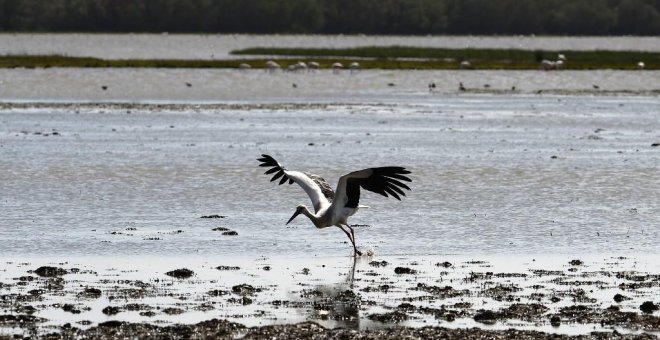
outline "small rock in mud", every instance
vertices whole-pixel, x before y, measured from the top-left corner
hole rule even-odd
[[[212,215],[204,215],[199,218],[208,219],[223,218],[227,218],[225,217],[227,216],[214,214]]]
[[[113,320],[105,322],[103,322],[98,324],[98,327],[117,328],[118,328],[125,324],[124,322]]]
[[[183,314],[184,312],[184,310],[179,308],[171,307],[170,308],[166,308],[161,311],[164,313],[170,315],[176,315]]]
[[[240,267],[236,266],[226,266],[222,265],[215,268],[218,270],[226,271],[235,270],[240,270]]]
[[[230,303],[240,304],[245,305],[249,305],[253,303],[253,300],[245,296],[243,296],[239,298],[229,298],[227,301]]]
[[[492,311],[488,310],[481,310],[477,312],[477,313],[474,317],[474,321],[490,325],[495,324],[497,320],[498,316],[498,314]]]
[[[550,323],[553,327],[557,327],[561,325],[561,320],[560,316],[556,315],[553,315],[550,319]]]
[[[45,291],[41,289],[33,289],[29,291],[28,290],[28,294],[33,296],[37,296],[41,295],[45,293]]]
[[[417,273],[416,270],[410,268],[404,267],[396,267],[394,271],[396,275],[397,274],[415,274]]]
[[[222,235],[229,236],[236,236],[239,234],[235,231],[226,231],[222,233]]]
[[[110,315],[114,315],[119,313],[120,311],[121,310],[117,307],[113,306],[106,306],[102,311],[103,314]]]
[[[180,268],[182,269],[178,269],[171,271],[165,273],[166,275],[180,279],[185,279],[190,277],[194,275],[194,271],[184,268]]]
[[[230,294],[230,292],[228,291],[215,289],[208,292],[208,295],[213,296],[221,296]]]
[[[81,312],[81,311],[71,304],[65,304],[61,307],[63,311],[72,313],[73,314],[80,314]]]
[[[651,301],[646,301],[639,307],[641,311],[645,313],[650,314],[659,309],[658,305],[654,303]]]
[[[154,308],[146,304],[131,303],[123,306],[123,309],[127,311],[139,311],[150,310]]]
[[[651,147],[659,147],[660,145],[660,143],[659,143],[655,142],[657,143],[653,143],[652,142]]]
[[[584,264],[583,261],[582,261],[578,259],[574,259],[569,262],[570,265],[575,266],[579,266]]]
[[[97,298],[101,297],[102,293],[101,289],[87,287],[78,295],[79,297],[88,298]]]
[[[625,300],[631,300],[631,298],[625,296],[617,293],[618,294],[615,294],[613,298],[615,302],[619,303]]]
[[[226,231],[230,231],[230,229],[225,227],[215,227],[217,228],[213,228],[212,231],[222,231],[222,232]]]
[[[255,288],[252,286],[248,284],[241,284],[232,287],[232,292],[236,294],[245,296],[246,295],[253,295],[257,292],[261,292],[261,289],[257,288]]]
[[[197,311],[207,312],[215,309],[215,307],[213,307],[213,305],[207,303],[203,303],[203,304],[194,307],[193,309]]]
[[[69,273],[64,269],[55,267],[47,266],[42,266],[35,270],[34,273],[42,277],[55,277],[64,275]]]
[[[385,323],[396,323],[404,321],[408,319],[408,317],[406,313],[397,310],[389,313],[379,314],[371,314],[367,317],[371,320],[380,322]]]
[[[381,261],[373,261],[369,262],[369,266],[370,265],[374,267],[384,267],[388,265],[389,263],[387,261],[383,260]]]
[[[450,262],[446,261],[441,263],[436,263],[436,266],[441,267],[447,268],[452,267],[452,264]]]

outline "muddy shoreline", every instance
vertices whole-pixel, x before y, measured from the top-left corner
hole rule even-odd
[[[528,331],[511,329],[502,331],[493,331],[476,328],[464,329],[452,329],[440,327],[426,327],[420,328],[398,327],[382,330],[357,331],[339,328],[335,329],[328,329],[313,322],[305,322],[296,324],[268,326],[247,328],[242,325],[221,320],[213,319],[193,325],[177,325],[161,327],[143,323],[108,322],[86,330],[81,330],[67,325],[61,326],[61,333],[50,333],[40,337],[44,339],[120,339],[139,338],[162,339],[234,339],[238,337],[245,339],[402,339],[507,339],[657,339],[654,335],[646,334],[632,335],[615,332],[594,332],[584,335],[572,336],[552,334],[534,331]]]
[[[35,267],[35,262],[7,262],[0,278],[0,338],[38,337],[51,339],[126,338],[198,339],[203,338],[287,339],[298,338],[331,339],[378,339],[382,338],[515,339],[653,339],[660,333],[657,293],[660,284],[660,273],[621,269],[642,265],[643,260],[623,257],[607,258],[599,261],[575,259],[548,266],[542,259],[520,264],[524,270],[507,271],[497,260],[489,260],[387,258],[371,259],[364,257],[348,265],[333,266],[332,261],[317,263],[263,259],[228,265],[193,265],[166,270],[168,263],[152,269],[147,266],[105,267],[88,263],[63,262]]]

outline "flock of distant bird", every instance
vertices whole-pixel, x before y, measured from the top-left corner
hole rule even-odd
[[[267,72],[271,73],[277,70],[282,70],[290,72],[296,72],[315,71],[320,69],[320,64],[314,61],[306,63],[301,61],[291,64],[284,68],[276,62],[272,60],[269,60],[265,63],[264,68]],[[334,73],[338,73],[344,69],[344,65],[338,62],[334,62],[330,67]],[[357,62],[352,62],[347,66],[351,73],[358,71],[360,68],[360,64]],[[244,70],[248,70],[252,68],[251,64],[246,63],[242,63],[239,65],[239,69]]]
[[[308,62],[299,61],[289,65],[284,68],[273,60],[269,60],[265,63],[264,68],[268,73],[272,73],[278,70],[283,70],[289,72],[313,72],[321,68],[319,63],[314,61]],[[540,63],[539,69],[546,71],[559,70],[563,68],[567,60],[565,54],[558,54],[557,60],[553,60],[543,59]],[[335,61],[330,67],[334,74],[339,74],[344,68],[344,64]],[[465,70],[472,69],[471,62],[464,60],[459,63],[459,69]],[[360,64],[357,62],[353,62],[348,65],[348,70],[352,73],[360,70]],[[238,66],[240,70],[246,70],[253,69],[251,65],[247,63],[242,63]],[[429,83],[428,88],[430,92],[434,92],[436,88],[436,83]],[[645,69],[645,63],[641,61],[637,63],[637,67],[640,71]],[[459,83],[459,91],[467,91],[467,88],[461,83]],[[104,85],[101,89],[105,91],[109,88]],[[191,83],[185,82],[186,86],[192,87]],[[484,88],[490,88],[490,85],[485,83]],[[593,89],[599,89],[598,85],[593,85]],[[517,87],[513,86],[510,90],[515,91]],[[394,86],[394,83],[389,83],[388,86]],[[295,83],[291,85],[295,88],[297,86]],[[541,93],[540,89],[537,93]]]
[[[314,71],[320,69],[320,64],[314,61],[306,63],[301,61],[291,64],[289,64],[285,69],[276,62],[272,60],[269,60],[265,63],[264,68],[267,72],[271,73],[277,70],[282,70],[290,72],[295,72]],[[540,63],[540,69],[546,71],[562,69],[567,61],[566,55],[559,53],[556,60],[543,59]],[[334,73],[338,73],[344,69],[344,64],[335,61],[330,67]],[[467,70],[472,68],[471,62],[464,60],[459,63],[459,69]],[[357,62],[353,62],[348,65],[348,68],[352,73],[360,69],[360,64]],[[242,70],[247,70],[253,67],[247,63],[241,63],[238,68]],[[641,70],[645,69],[645,63],[641,61],[637,63],[637,68]]]

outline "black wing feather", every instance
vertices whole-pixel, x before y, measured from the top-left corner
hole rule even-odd
[[[270,169],[265,172],[264,174],[268,174],[267,175],[275,172],[280,171],[280,168],[276,167],[274,167]]]
[[[264,173],[268,175],[274,173],[276,174],[271,178],[271,182],[276,180],[281,177],[282,177],[279,183],[281,185],[289,181],[289,184],[293,184],[293,180],[288,177],[284,172],[285,168],[280,165],[274,158],[266,154],[262,154],[263,157],[256,159],[261,162],[260,167],[269,167],[269,169]]]
[[[411,172],[402,167],[380,167],[378,168],[371,168],[372,174],[366,178],[348,178],[347,183],[346,191],[348,199],[345,207],[357,208],[359,203],[360,193],[360,187],[366,190],[377,193],[385,197],[391,196],[401,201],[401,196],[405,196],[405,192],[401,189],[412,190],[405,184],[401,181],[412,182],[410,178],[404,175],[410,174]]]

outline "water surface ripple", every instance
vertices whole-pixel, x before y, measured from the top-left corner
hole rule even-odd
[[[309,203],[303,191],[295,186],[277,186],[264,176],[255,159],[263,153],[270,154],[291,169],[307,170],[323,176],[333,184],[342,173],[369,166],[402,165],[412,170],[412,192],[401,202],[369,193],[363,194],[361,202],[372,207],[356,214],[351,222],[368,226],[356,228],[357,245],[383,255],[466,254],[658,254],[660,215],[660,149],[651,145],[660,141],[657,97],[580,96],[438,95],[423,101],[394,103],[203,106],[184,104],[167,106],[145,105],[139,107],[86,104],[4,107],[0,114],[0,255],[145,255],[168,256],[179,254],[269,256],[344,256],[351,252],[343,234],[337,229],[317,230],[303,218],[284,226],[298,203]],[[226,236],[212,228],[225,227],[237,232],[238,236]],[[213,213],[227,217],[219,219],[199,218]]]

